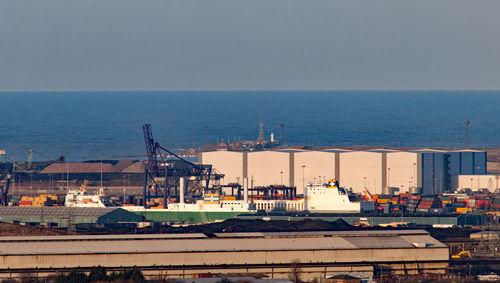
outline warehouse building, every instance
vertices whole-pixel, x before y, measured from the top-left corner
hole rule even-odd
[[[271,184],[290,186],[294,186],[293,181],[293,163],[294,151],[259,151],[255,152],[249,152],[247,155],[247,176],[253,186],[267,186]]]
[[[301,278],[308,281],[317,278],[325,278],[329,274],[336,272],[362,272],[372,276],[381,270],[393,274],[410,274],[429,273],[444,274],[448,268],[449,250],[447,246],[433,238],[425,230],[378,230],[376,231],[334,231],[312,232],[250,233],[215,233],[208,236],[204,234],[115,235],[104,235],[28,237],[0,237],[0,274],[5,277],[27,272],[56,272],[66,268],[78,268],[84,271],[98,265],[108,268],[140,267],[144,269],[150,277],[167,274],[171,278],[181,278],[198,277],[202,274],[211,273],[218,273],[230,275],[262,274],[272,278],[289,278],[293,264]]]
[[[388,187],[398,188],[401,193],[410,192],[414,188],[421,188],[422,186],[421,170],[418,169],[422,167],[421,160],[421,155],[414,152],[399,152],[388,152],[386,155],[386,166],[387,184]]]
[[[451,186],[452,190],[466,190],[470,189],[470,190],[475,192],[480,191],[499,192],[500,184],[500,174],[486,174],[484,175],[457,175],[451,176]]]
[[[486,162],[486,152],[470,150],[462,151],[449,151],[430,149],[422,149],[407,151],[380,149],[365,151],[353,151],[338,149],[330,149],[320,151],[286,150],[245,152],[218,151],[201,153],[199,157],[200,163],[213,165],[216,171],[225,175],[222,184],[235,183],[243,184],[243,178],[248,178],[251,187],[256,186],[281,185],[296,187],[298,194],[303,194],[305,185],[311,182],[324,181],[334,178],[338,180],[343,187],[350,188],[355,192],[362,192],[366,187],[372,194],[389,194],[394,191],[402,193],[421,193],[427,195],[450,191],[454,188],[451,184],[452,176],[468,174],[483,175],[487,173]]]
[[[299,193],[303,193],[303,187],[308,183],[315,180],[313,179],[323,179],[334,178],[338,176],[336,169],[338,168],[336,160],[338,151],[334,150],[330,150],[328,151],[306,151],[294,153],[294,185],[299,188]]]
[[[377,194],[382,193],[382,189],[386,183],[386,179],[383,173],[382,166],[383,168],[383,158],[385,153],[372,151],[354,151],[352,152],[340,153],[340,174],[338,178],[341,185],[347,188],[352,188],[354,192],[360,192],[367,188],[369,188],[371,192]]]
[[[86,224],[96,224],[101,225],[122,223],[139,222],[143,221],[142,216],[128,211],[121,208],[97,208],[75,207],[0,207],[0,222],[17,223],[28,225],[39,225],[43,223],[48,226],[60,228],[66,228],[71,225]]]

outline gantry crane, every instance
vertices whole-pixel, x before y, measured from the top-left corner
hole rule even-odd
[[[23,169],[13,161],[7,158],[4,150],[0,150],[0,183],[1,203],[4,207],[8,205],[8,196],[9,188],[11,181],[14,177],[13,175],[16,168],[19,170]]]
[[[147,204],[150,199],[162,196],[164,199],[163,203],[165,208],[167,205],[167,199],[169,182],[169,178],[174,180],[174,183],[183,176],[186,180],[191,180],[197,182],[205,182],[205,187],[208,188],[210,179],[219,179],[224,176],[220,174],[213,174],[211,165],[196,164],[183,158],[163,147],[154,140],[150,124],[144,124],[143,129],[148,160],[145,169],[145,178],[143,192],[144,200],[143,204],[147,209]],[[167,156],[171,158],[168,161]],[[160,195],[157,193],[160,191]]]

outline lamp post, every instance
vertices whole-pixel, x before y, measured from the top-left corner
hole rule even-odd
[[[416,187],[416,163],[413,163],[414,168],[414,172],[412,173],[414,173],[413,178],[413,186]]]
[[[123,203],[125,203],[125,196],[126,188],[125,190],[126,180],[126,176],[123,176],[123,188],[122,186],[123,192],[123,196],[122,194],[123,198]]]
[[[280,185],[283,185],[283,171],[280,171],[281,178]]]
[[[302,181],[303,185],[303,191],[305,188],[305,165],[302,165],[302,170],[303,176],[302,180],[303,182]]]

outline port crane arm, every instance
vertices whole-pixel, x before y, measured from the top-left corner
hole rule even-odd
[[[5,180],[5,184],[4,188],[2,185],[1,190],[1,199],[2,205],[7,206],[8,204],[8,195],[10,183],[12,178],[12,174],[14,169],[14,163],[6,162],[8,163],[0,163],[0,180]]]

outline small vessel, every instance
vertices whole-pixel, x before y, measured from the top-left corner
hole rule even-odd
[[[353,201],[350,197],[348,193],[344,188],[340,187],[338,181],[334,180],[329,180],[328,183],[311,183],[306,186],[306,210],[311,212],[344,213],[358,213],[362,211],[374,210],[374,206],[373,202]]]
[[[79,189],[70,189],[67,193],[65,199],[65,206],[68,207],[107,207],[104,203],[104,190],[101,188],[97,194],[93,195],[89,195],[86,190],[87,181],[86,180]]]

